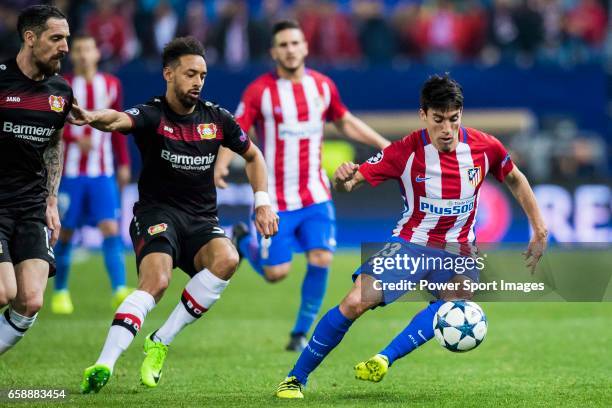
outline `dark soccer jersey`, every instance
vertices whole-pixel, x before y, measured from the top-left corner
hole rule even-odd
[[[249,148],[250,141],[229,112],[210,102],[199,101],[193,113],[183,116],[177,114],[172,111],[163,97],[157,97],[144,104],[138,105],[125,111],[133,121],[132,132],[141,155],[143,166],[138,183],[139,191],[139,201],[136,206],[146,206],[159,204],[168,205],[194,215],[207,217],[216,216],[216,191],[213,174],[216,158],[221,145],[241,154]]]
[[[72,105],[73,95],[69,84],[59,75],[51,76],[39,81],[35,81],[25,76],[18,67],[15,59],[0,62],[0,210],[11,208],[24,208],[44,202],[47,196],[47,172],[43,159],[43,155],[53,134],[62,128]]]

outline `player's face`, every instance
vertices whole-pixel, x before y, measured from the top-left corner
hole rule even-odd
[[[419,113],[420,118],[425,122],[428,133],[432,143],[439,151],[445,152],[449,152],[455,149],[458,142],[459,129],[461,125],[462,109],[454,109],[446,111],[440,111],[433,109],[428,109],[426,112],[421,109]]]
[[[34,59],[34,63],[41,72],[47,76],[52,75],[59,72],[61,67],[61,60],[65,57],[69,50],[67,40],[70,34],[67,21],[64,19],[51,18],[46,21],[47,29],[37,36],[32,31],[26,31],[25,36],[26,45],[31,47]]]
[[[273,59],[281,69],[291,73],[303,67],[305,58],[308,54],[308,47],[301,30],[292,28],[290,28],[278,32],[274,37],[273,45],[270,51]]]
[[[100,54],[95,41],[93,38],[82,38],[74,41],[72,44],[72,50],[70,54],[70,57],[76,71],[80,71],[94,69],[96,68],[100,58]]]
[[[187,108],[191,108],[196,105],[205,82],[205,78],[207,73],[207,68],[205,60],[200,55],[185,55],[179,58],[179,62],[172,68],[168,66],[164,71],[164,76],[168,82],[170,88],[174,91],[175,95],[181,104]]]

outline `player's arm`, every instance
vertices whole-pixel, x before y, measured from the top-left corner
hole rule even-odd
[[[345,162],[336,169],[333,179],[333,186],[336,191],[341,192],[350,192],[362,185],[365,179],[359,171],[359,165],[351,162]]]
[[[68,118],[69,123],[79,126],[82,126],[87,124],[99,130],[106,132],[113,132],[117,131],[122,132],[127,132],[133,128],[133,121],[126,113],[117,111],[113,109],[103,109],[91,111],[82,108],[76,104],[73,104],[71,112]]]
[[[224,178],[229,174],[229,166],[234,156],[234,152],[231,150],[222,146],[219,149],[218,157],[215,166],[214,175],[214,179],[216,187],[224,189],[228,186]]]
[[[369,145],[382,150],[391,143],[360,119],[347,110],[342,117],[334,122],[335,125],[338,130],[349,138],[356,141]]]
[[[505,177],[504,182],[508,187],[520,205],[527,216],[530,224],[533,230],[533,235],[529,243],[527,250],[524,254],[527,263],[527,267],[533,272],[546,247],[547,243],[548,232],[536,201],[535,195],[526,177],[515,165],[511,171]]]
[[[262,154],[258,147],[254,144],[250,143],[249,147],[242,155],[246,162],[245,166],[245,170],[255,196],[255,224],[258,230],[263,236],[268,237],[275,235],[278,231],[279,216],[272,210],[271,203],[267,190],[268,183],[266,165]]]
[[[47,173],[47,186],[48,194],[47,201],[46,218],[47,226],[52,232],[51,241],[51,245],[55,244],[59,236],[61,225],[58,211],[57,202],[58,191],[63,167],[63,155],[64,151],[63,144],[63,128],[54,132],[51,137],[48,145],[44,153],[43,158]]]

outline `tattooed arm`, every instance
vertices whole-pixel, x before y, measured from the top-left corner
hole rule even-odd
[[[61,227],[57,204],[57,198],[59,185],[63,168],[63,143],[62,139],[63,130],[58,130],[52,135],[48,146],[43,157],[47,173],[47,188],[48,192],[46,216],[47,227],[52,231],[51,241],[51,245],[55,244],[59,236],[59,232]]]

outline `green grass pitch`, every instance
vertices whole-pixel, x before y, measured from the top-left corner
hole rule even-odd
[[[67,401],[12,404],[0,400],[0,406],[54,406],[61,405],[117,407],[124,406],[215,406],[362,406],[371,407],[406,406],[509,407],[612,406],[612,303],[481,303],[489,319],[488,337],[478,349],[464,354],[451,354],[432,341],[394,365],[381,383],[375,384],[354,380],[352,366],[377,352],[405,326],[414,313],[424,306],[418,303],[397,303],[368,313],[352,327],[344,340],[311,377],[303,401],[280,401],[272,398],[276,385],[285,375],[298,355],[283,351],[300,300],[299,291],[304,269],[303,257],[298,255],[290,277],[280,284],[268,285],[246,265],[242,265],[223,297],[204,317],[181,333],[171,346],[163,377],[157,389],[146,389],[138,383],[144,335],[158,327],[176,304],[187,277],[176,269],[172,283],[161,303],[147,318],[142,331],[119,361],[108,385],[97,395],[78,395],[78,388],[83,369],[94,362],[101,348],[113,314],[110,305],[110,290],[100,256],[93,257],[74,266],[71,281],[71,291],[76,310],[72,316],[55,316],[48,311],[49,296],[36,324],[18,346],[0,358],[0,389],[23,388],[67,388],[70,394]],[[359,261],[358,252],[339,252],[333,267],[323,310],[336,305],[351,285],[350,275]],[[131,257],[127,260],[131,285],[135,282],[134,263]]]

